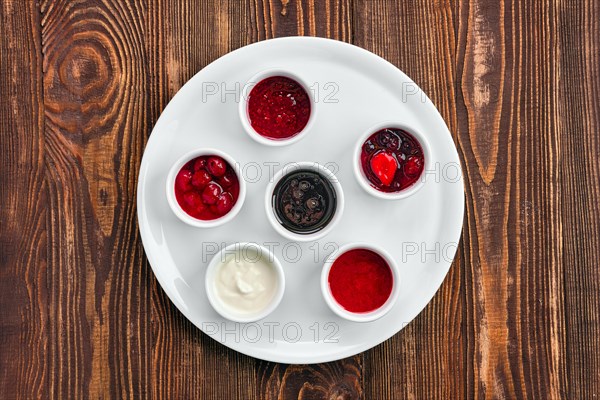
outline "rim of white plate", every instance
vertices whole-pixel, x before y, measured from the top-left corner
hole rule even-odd
[[[417,85],[403,72],[391,63],[379,56],[355,45],[330,39],[311,37],[287,37],[267,40],[251,44],[233,51],[214,61],[203,69],[211,68],[215,69],[225,62],[224,58],[232,54],[248,51],[253,48],[272,45],[287,42],[286,45],[300,45],[320,46],[329,51],[338,47],[355,53],[357,59],[364,58],[370,63],[378,63],[378,68],[386,69],[388,73],[398,74],[405,81]],[[187,318],[202,331],[200,321],[195,321],[191,318],[189,312],[169,286],[164,277],[156,267],[157,254],[147,249],[145,243],[150,240],[149,223],[146,217],[143,190],[146,183],[144,178],[148,171],[150,161],[145,157],[146,151],[156,141],[158,136],[153,134],[148,139],[140,167],[137,191],[138,223],[143,244],[150,265],[157,279],[173,303],[180,311]],[[391,337],[400,331],[403,327],[372,342],[364,342],[352,347],[347,346],[337,352],[322,354],[283,355],[278,353],[263,354],[258,348],[234,346],[224,343],[227,347],[246,355],[273,362],[292,363],[317,363],[333,361],[354,355],[373,348]],[[456,209],[455,213],[460,214],[460,225],[455,226],[451,235],[458,244],[462,230],[462,222],[464,215],[464,184],[457,150],[455,144],[450,150],[457,163],[462,199],[460,203],[460,210]],[[433,103],[425,94],[421,92],[421,96],[430,105],[428,112],[443,125],[445,132],[451,139],[451,135],[446,124]],[[161,119],[166,119],[168,114],[172,112],[174,96],[164,109],[155,126],[153,133],[157,128]],[[425,305],[426,306],[437,292],[443,281],[442,279]],[[422,311],[424,307],[410,314],[409,320],[413,319]],[[457,249],[457,245],[449,256],[454,259]],[[200,71],[186,83],[198,78]],[[444,277],[446,276],[452,262],[449,262]]]

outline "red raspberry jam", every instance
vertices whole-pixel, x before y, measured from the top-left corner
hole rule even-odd
[[[328,281],[332,295],[339,305],[348,311],[356,313],[366,313],[379,309],[391,295],[393,284],[393,274],[388,264],[381,255],[367,249],[354,249],[341,254],[334,262],[329,272]]]
[[[386,128],[375,133],[366,140],[362,147],[360,158],[362,170],[372,186],[382,192],[398,192],[411,186],[421,177],[425,163],[423,150],[419,142],[410,134],[402,129]]]
[[[311,113],[311,104],[309,95],[299,83],[292,79],[281,76],[274,76],[265,79],[256,84],[250,92],[247,107],[250,123],[254,130],[262,136],[270,139],[279,140],[291,138],[301,132],[307,124]]]
[[[199,220],[212,220],[222,217],[232,209],[239,196],[239,182],[238,177],[233,168],[229,163],[219,156],[200,156],[186,163],[177,174],[175,181],[175,196],[180,207],[189,215]]]

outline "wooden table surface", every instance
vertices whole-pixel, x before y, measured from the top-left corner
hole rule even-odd
[[[600,399],[600,5],[599,1],[417,0],[242,1],[228,0],[1,0],[0,13],[0,399],[107,399],[142,398],[165,399],[546,399]],[[153,126],[166,104],[189,78],[213,60],[237,48],[256,41],[287,35],[325,36],[352,43],[384,57],[411,76],[434,101],[453,134],[463,164],[466,187],[466,209],[462,240],[454,263],[442,287],[424,311],[400,333],[376,348],[348,359],[320,365],[284,365],[256,360],[229,350],[200,332],[176,310],[157,282],[144,254],[136,219],[136,185],[141,156]]]

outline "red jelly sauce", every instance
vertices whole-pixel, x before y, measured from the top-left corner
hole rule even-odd
[[[273,76],[265,79],[256,84],[250,92],[248,102],[248,116],[252,127],[259,134],[270,139],[279,140],[290,138],[301,132],[308,122],[311,111],[310,97],[304,88],[295,80],[281,76]]]
[[[419,142],[409,133],[401,129],[387,128],[379,131],[370,136],[362,146],[361,156],[361,168],[372,186],[383,192],[397,192],[412,186],[421,176],[425,163],[423,150]]]
[[[328,281],[333,297],[345,310],[356,313],[364,313],[373,311],[381,307],[390,296],[393,285],[393,277],[392,272],[388,264],[379,254],[367,249],[354,249],[341,254],[334,262],[329,272]]]
[[[222,217],[232,209],[239,196],[239,180],[232,166],[219,156],[200,156],[186,163],[178,173],[175,180],[175,194],[178,204],[188,215],[201,220],[212,220]]]

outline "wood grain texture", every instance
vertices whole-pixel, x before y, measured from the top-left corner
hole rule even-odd
[[[465,281],[464,270],[461,266],[464,254],[460,249],[453,266],[440,289],[432,301],[416,319],[391,339],[365,354],[365,399],[456,399],[471,398],[467,391],[467,354]],[[437,107],[452,132],[456,135],[458,123],[456,96],[456,28],[458,24],[456,13],[456,2],[442,1],[391,2],[383,1],[355,1],[355,18],[354,43],[387,59],[408,74],[427,94]]]
[[[564,304],[566,341],[565,361],[568,373],[568,388],[567,395],[571,398],[593,399],[600,398],[600,293],[600,270],[597,266],[600,257],[600,62],[600,5],[594,1],[585,1],[575,6],[569,2],[559,1],[555,19],[559,28],[557,40],[559,51],[558,85],[555,96],[557,109],[558,151],[564,156],[559,158],[557,174],[559,178],[560,194],[557,200],[561,205],[560,229],[561,233],[560,258],[556,261],[562,265],[565,300]]]
[[[467,228],[465,243],[467,290],[467,319],[472,335],[468,351],[472,395],[480,398],[562,398],[566,388],[563,306],[562,265],[558,261],[560,226],[555,225],[560,212],[552,184],[557,178],[557,136],[552,88],[556,86],[555,57],[556,48],[552,5],[540,3],[526,7],[520,3],[502,2],[492,7],[474,2],[467,7],[459,6],[460,21],[458,59],[463,61],[456,70],[460,77],[459,110],[465,117],[461,121],[459,142],[461,151],[472,161],[465,170],[468,177]]]
[[[179,399],[600,399],[600,198],[600,5],[594,0],[541,2],[473,0],[388,0],[182,0],[125,1],[121,0],[4,0],[0,6],[0,150],[0,399],[136,398]],[[139,165],[150,130],[169,100],[190,77],[216,58],[253,41],[292,35],[323,36],[354,43],[386,58],[412,77],[433,100],[452,132],[461,157],[466,188],[466,212],[463,236],[456,260],[440,290],[423,312],[399,334],[366,353],[335,362],[315,365],[287,365],[259,361],[227,349],[200,332],[176,310],[155,279],[143,252],[136,222],[135,195]]]
[[[44,70],[45,136],[49,211],[49,263],[52,267],[49,308],[50,320],[50,393],[53,398],[103,398],[111,395],[122,398],[143,397],[149,392],[150,334],[149,314],[151,273],[144,260],[136,221],[135,194],[138,168],[145,141],[143,133],[148,130],[145,89],[149,80],[145,56],[142,23],[145,11],[137,5],[107,0],[103,1],[45,1],[41,3]]]
[[[249,43],[246,36],[248,5],[234,1],[205,1],[154,0],[148,2],[147,19],[145,27],[146,52],[149,59],[149,73],[153,76],[148,86],[146,97],[149,101],[149,111],[146,119],[147,129],[140,133],[146,138],[162,110],[183,84],[202,68],[222,55]],[[228,350],[201,332],[176,309],[152,275],[150,312],[152,329],[152,348],[145,350],[151,353],[151,368],[150,375],[151,397],[158,399],[256,399],[256,383],[255,360]]]
[[[258,369],[258,397],[265,399],[335,399],[346,400],[364,398],[363,383],[362,356],[360,355],[334,362],[316,365],[286,365],[261,362]],[[250,11],[253,39],[264,39],[287,36],[302,35],[326,37],[349,42],[352,37],[352,4],[349,0],[305,1],[261,1],[255,0],[250,2]]]
[[[39,9],[33,1],[8,1],[0,2],[0,119],[0,258],[0,399],[18,399],[46,398],[48,394],[48,381],[47,348],[49,341],[48,328],[47,247],[47,201],[44,177],[44,119]]]

